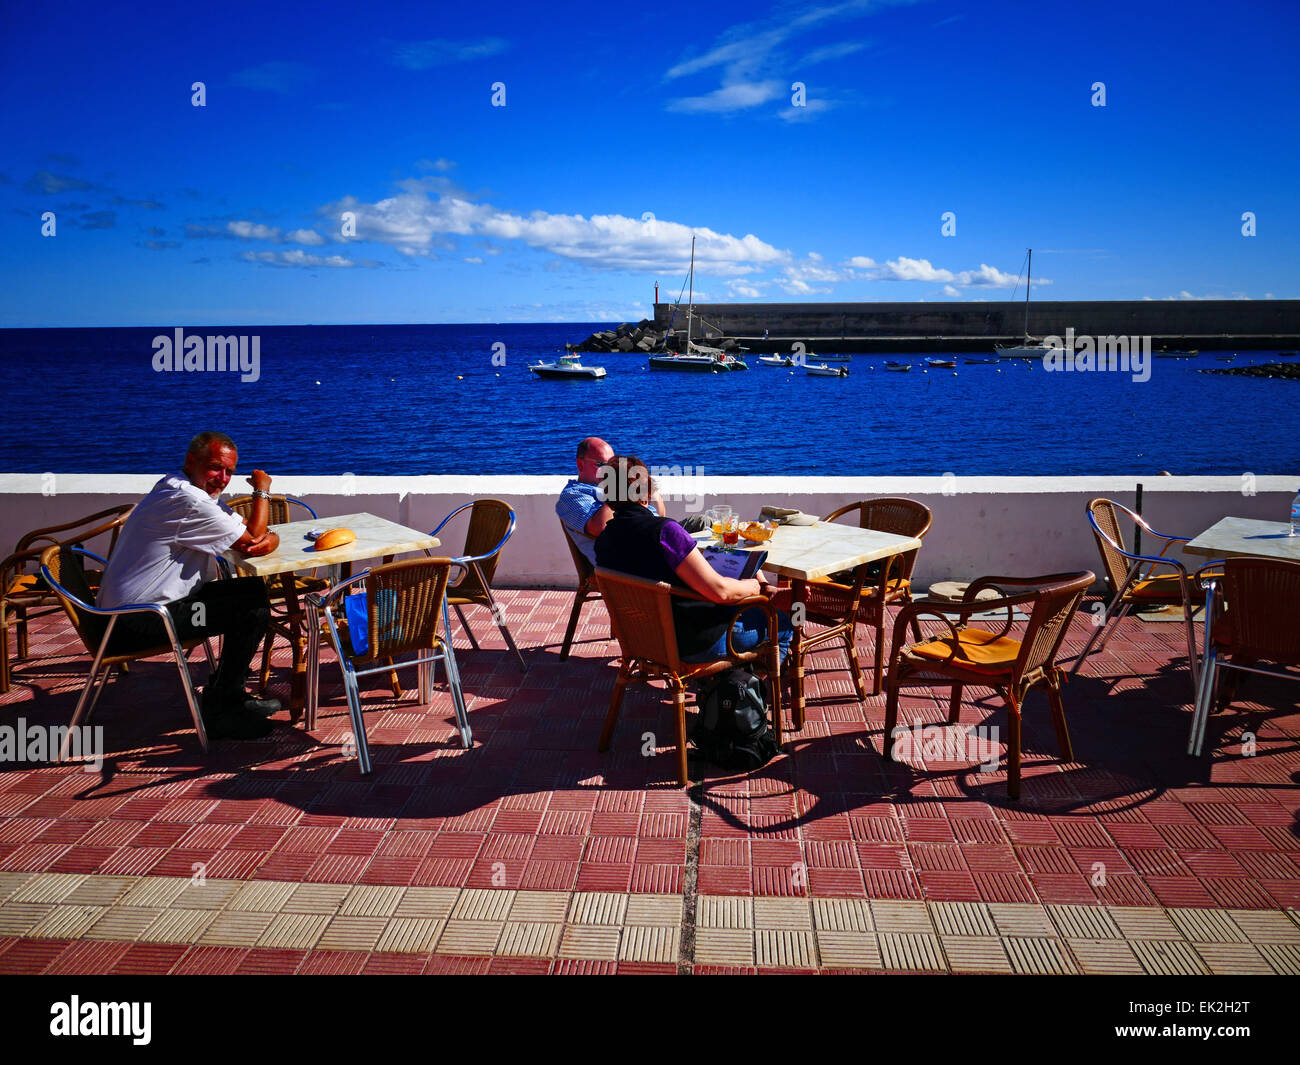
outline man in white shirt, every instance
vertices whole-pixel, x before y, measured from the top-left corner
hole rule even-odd
[[[248,479],[255,498],[247,524],[218,500],[233,476],[238,457],[234,442],[225,434],[209,431],[198,434],[189,444],[182,473],[165,475],[134,509],[122,529],[102,581],[97,603],[105,608],[144,602],[165,603],[180,639],[223,635],[222,655],[203,692],[203,711],[206,727],[213,738],[251,739],[266,735],[274,727],[265,717],[281,709],[277,700],[258,700],[244,691],[251,662],[266,632],[270,614],[264,582],[256,576],[217,581],[217,557],[229,548],[249,556],[265,555],[279,546],[278,535],[267,530],[270,475],[256,469]],[[165,632],[157,616],[138,614],[119,618],[110,641],[110,653],[126,653],[167,644]]]

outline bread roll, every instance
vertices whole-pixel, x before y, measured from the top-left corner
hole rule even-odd
[[[315,542],[315,551],[325,551],[352,543],[357,538],[351,530],[344,528],[326,530]]]

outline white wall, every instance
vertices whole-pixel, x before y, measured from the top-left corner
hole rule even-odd
[[[1099,573],[1100,564],[1084,511],[1087,500],[1102,495],[1132,506],[1137,477],[995,477],[961,478],[704,477],[662,479],[661,486],[671,516],[679,517],[717,503],[728,503],[749,517],[765,504],[787,505],[821,515],[849,501],[882,496],[907,496],[932,508],[936,519],[918,561],[917,583],[992,574],[1031,575],[1085,569]],[[304,498],[324,517],[367,511],[421,530],[431,530],[451,509],[476,497],[491,496],[507,500],[518,513],[518,529],[504,553],[498,581],[502,586],[575,586],[575,574],[552,507],[565,476],[292,477],[276,478],[272,490]],[[1226,515],[1286,521],[1300,477],[1260,476],[1251,482],[1242,477],[1143,477],[1145,518],[1158,530],[1193,537]],[[154,475],[0,474],[0,552],[7,553],[23,532],[76,518],[146,494],[158,477]],[[444,540],[451,554],[460,552],[462,527]]]

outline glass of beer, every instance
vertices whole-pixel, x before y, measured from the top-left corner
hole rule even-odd
[[[718,539],[723,539],[727,522],[733,518],[733,511],[730,506],[720,505],[711,509],[710,514],[711,530]]]
[[[740,521],[734,514],[729,514],[724,519],[722,525],[722,538],[724,546],[729,548],[734,547],[738,542]]]

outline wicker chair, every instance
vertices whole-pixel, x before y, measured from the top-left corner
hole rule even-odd
[[[1074,663],[1072,672],[1076,673],[1092,650],[1102,651],[1120,623],[1135,606],[1151,607],[1182,606],[1184,613],[1187,647],[1193,690],[1198,689],[1199,672],[1192,610],[1200,591],[1181,561],[1163,556],[1172,544],[1185,542],[1190,538],[1157,533],[1138,514],[1113,501],[1098,497],[1088,503],[1087,513],[1102,560],[1104,571],[1113,596],[1105,611],[1103,623],[1097,627]],[[1157,555],[1140,555],[1128,550],[1118,517],[1121,512],[1138,528],[1156,540],[1164,541]],[[1172,572],[1155,574],[1156,567],[1168,567]]]
[[[741,664],[754,663],[768,676],[773,703],[771,713],[777,746],[781,746],[779,621],[776,609],[766,597],[751,597],[733,604],[736,616],[748,608],[761,605],[768,617],[769,639],[749,652],[738,652],[732,647],[730,630],[727,637],[727,657],[707,662],[682,662],[678,651],[671,605],[672,596],[705,601],[694,592],[599,567],[595,571],[597,585],[607,605],[614,635],[620,646],[621,664],[597,750],[608,751],[627,685],[632,679],[666,681],[674,703],[679,784],[684,787],[688,783],[685,690],[687,682],[699,680]]]
[[[935,674],[952,682],[949,723],[957,722],[964,685],[993,687],[1008,703],[1008,793],[1013,800],[1020,796],[1021,710],[1028,692],[1037,685],[1046,687],[1061,756],[1066,763],[1074,758],[1061,697],[1062,673],[1054,661],[1083,595],[1096,577],[1088,571],[1029,578],[985,577],[969,584],[962,603],[936,607],[922,602],[905,606],[896,617],[889,674],[883,745],[885,759],[892,761],[894,732],[898,714],[899,685],[917,674]],[[948,627],[950,634],[905,647],[906,627],[925,615],[937,618]],[[1008,613],[999,632],[967,627],[964,619],[970,614],[1004,610]],[[1008,636],[1016,605],[1031,609],[1025,632],[1020,640]],[[975,601],[979,592],[990,587],[1002,593],[1002,598]],[[955,627],[949,617],[952,613],[963,619]]]
[[[576,546],[574,535],[562,520],[560,524],[578,576],[578,585],[570,615],[560,655],[561,662],[568,659],[583,605],[590,599],[601,599],[600,592],[596,585],[594,566]]]
[[[875,627],[875,670],[871,695],[881,693],[884,668],[884,629],[889,607],[911,603],[911,579],[920,548],[882,559],[878,578],[867,580],[868,566],[859,567],[851,573],[808,581],[805,601],[806,619],[825,628],[811,635],[801,634],[797,659],[792,666],[801,677],[806,656],[818,647],[843,638],[859,700],[867,697],[854,640],[855,626],[860,623]],[[919,502],[901,498],[881,498],[848,504],[825,516],[828,522],[857,511],[859,528],[923,539],[933,523],[931,510]]]
[[[9,626],[14,622],[16,629],[16,661],[29,657],[29,621],[52,610],[43,610],[41,615],[28,612],[49,607],[56,613],[60,606],[60,599],[43,581],[37,570],[44,552],[49,546],[84,545],[98,537],[109,534],[109,543],[104,555],[110,557],[121,528],[136,504],[130,503],[109,508],[75,521],[31,531],[20,538],[13,552],[0,563],[0,694],[8,693],[10,687]],[[99,573],[86,574],[91,588],[98,587]]]
[[[1300,675],[1282,670],[1260,668],[1256,663],[1263,661],[1286,667],[1300,666],[1300,629],[1294,618],[1300,599],[1300,562],[1239,556],[1211,564],[1222,574],[1206,574],[1206,616],[1205,651],[1187,754],[1197,757],[1201,754],[1210,708],[1216,699],[1219,670],[1233,670],[1300,681]]]
[[[400,665],[418,664],[419,699],[423,704],[431,702],[436,661],[444,661],[463,746],[472,746],[472,735],[451,640],[446,636],[446,593],[451,567],[468,568],[453,559],[441,557],[407,560],[382,565],[347,579],[323,594],[311,593],[311,602],[325,620],[342,671],[361,774],[370,774],[372,766],[362,713],[358,677],[392,670],[394,657],[414,652],[416,657]],[[341,597],[350,590],[354,593],[350,607]],[[341,619],[336,617],[336,607],[343,607]],[[364,582],[363,594],[356,587]]]
[[[293,665],[296,671],[304,650],[292,615],[299,607],[298,598],[314,592],[324,592],[330,587],[328,579],[316,576],[311,574],[285,573],[266,578],[267,592],[272,612],[262,652],[262,664],[259,676],[260,689],[265,694],[269,681],[273,641],[277,635],[284,638],[293,652]],[[284,495],[271,495],[268,500],[268,526],[287,524],[295,520],[303,520],[303,515],[294,516],[293,509],[298,508],[313,520],[318,518],[317,512],[304,501]],[[226,503],[235,512],[247,520],[251,515],[255,497],[250,494],[230,498]]]
[[[464,510],[472,509],[462,555],[453,559],[464,566],[464,574],[448,588],[448,603],[454,607],[472,647],[477,650],[478,644],[461,607],[469,605],[483,605],[489,609],[508,646],[518,658],[522,672],[527,672],[527,666],[506,624],[503,610],[492,596],[491,583],[500,558],[500,552],[514,531],[516,520],[515,512],[506,502],[495,499],[480,499],[457,508],[441,522],[431,535],[436,536],[454,518]]]
[[[90,558],[105,566],[107,560],[82,548],[51,545],[41,555],[41,574],[49,588],[54,592],[86,649],[94,658],[62,745],[60,757],[66,758],[73,734],[79,726],[88,721],[114,667],[141,659],[167,654],[173,654],[196,732],[203,750],[208,750],[207,736],[187,662],[187,652],[202,644],[211,670],[215,661],[207,639],[178,640],[171,616],[162,604],[132,604],[109,609],[98,608],[95,604],[95,591],[88,582],[83,559]],[[152,613],[160,618],[168,638],[167,643],[127,654],[108,654],[106,650],[117,619],[126,615]]]

